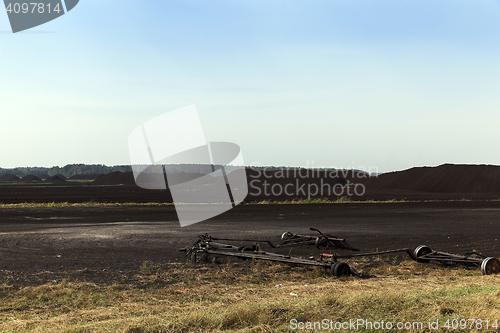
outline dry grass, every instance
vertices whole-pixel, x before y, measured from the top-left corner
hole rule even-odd
[[[112,207],[147,206],[171,206],[174,204],[169,202],[157,202],[139,203],[133,202],[117,203],[104,203],[96,202],[90,201],[92,202],[71,203],[67,202],[59,202],[37,203],[28,203],[6,204],[0,204],[0,209],[26,208],[47,208],[70,207]]]
[[[296,199],[280,201],[270,200],[265,200],[246,202],[242,202],[239,204],[250,205],[295,205],[318,204],[357,204],[390,203],[394,204],[399,203],[438,202],[489,201],[493,202],[500,201],[500,199],[480,200],[464,199],[434,200],[409,200],[405,198],[401,199],[375,200],[353,200],[349,197],[341,197],[334,200],[328,198]],[[172,202],[149,202],[145,203],[129,202],[91,202],[72,203],[66,202],[29,203],[4,204],[0,203],[0,209],[25,208],[46,208],[69,207],[122,207],[145,206],[170,206],[175,204]]]
[[[294,318],[301,322],[328,320],[342,322],[351,319],[365,319],[373,321],[420,321],[426,323],[439,319],[442,325],[448,319],[478,318],[491,320],[500,319],[500,276],[482,276],[478,269],[471,270],[405,261],[397,265],[379,260],[349,262],[357,271],[371,277],[332,278],[321,270],[260,262],[224,264],[211,263],[201,266],[170,264],[160,267],[148,261],[141,266],[142,288],[126,285],[99,285],[65,282],[18,289],[5,285],[0,288],[0,327],[2,331],[66,332],[290,332],[290,320]]]
[[[306,199],[296,198],[289,200],[280,201],[274,200],[267,200],[253,201],[246,204],[269,205],[283,205],[306,204],[337,204],[360,203],[389,203],[412,202],[419,202],[417,201],[410,201],[405,198],[401,199],[377,200],[354,200],[350,197],[347,196],[343,196],[336,199],[332,199],[323,197],[318,198]]]
[[[417,200],[413,200],[405,198],[397,199],[396,198],[383,200],[372,200],[374,199],[360,200],[359,198],[353,199],[347,196],[343,196],[336,199],[325,198],[323,197],[319,198],[305,199],[296,198],[291,200],[278,201],[274,200],[264,200],[249,202],[245,204],[267,205],[300,204],[370,204],[377,203],[375,204],[384,203],[405,203],[438,202],[465,202],[480,201],[495,202],[500,201],[500,199],[495,199],[475,200],[466,198],[456,199],[447,199]]]

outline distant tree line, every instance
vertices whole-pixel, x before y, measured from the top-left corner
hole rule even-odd
[[[49,168],[45,167],[28,167],[4,168],[0,168],[0,177],[6,174],[13,174],[19,177],[23,177],[32,174],[38,176],[47,174],[51,176],[59,174],[69,178],[75,175],[88,174],[106,174],[117,171],[124,172],[131,172],[133,168],[129,165],[108,166],[101,164],[95,164],[91,165],[83,164],[69,164],[63,167],[55,166]],[[211,167],[203,164],[178,164],[176,165],[168,165],[164,166],[167,173],[183,172],[190,173],[201,173],[205,174],[211,172]],[[306,168],[300,167],[256,166],[250,167],[246,167],[258,170],[272,171],[289,170],[307,170]],[[339,172],[347,170],[337,170],[333,168],[315,168],[310,170],[314,170],[319,173],[321,171],[335,171]],[[226,172],[230,172],[239,167],[225,166]],[[368,174],[364,171],[358,170],[351,170],[352,172]]]
[[[37,176],[47,174],[51,176],[58,174],[68,177],[80,174],[107,174],[116,171],[127,172],[132,171],[131,166],[127,165],[113,166],[108,166],[100,164],[91,165],[83,164],[69,164],[63,167],[56,166],[48,168],[46,167],[19,167],[6,169],[4,168],[0,168],[0,176],[7,174],[13,174],[19,177],[23,177],[31,174]]]

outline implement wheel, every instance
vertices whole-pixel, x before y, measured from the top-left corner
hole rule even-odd
[[[496,274],[500,273],[500,262],[497,258],[491,257],[487,257],[482,261],[481,266],[481,270],[483,274],[483,275],[487,275]]]
[[[433,252],[431,248],[425,245],[420,245],[414,250],[414,254],[415,260],[418,262],[427,263],[431,260],[425,259],[420,259],[419,257],[426,255]]]
[[[283,232],[283,234],[281,236],[282,241],[284,241],[289,239],[294,235],[290,232]]]
[[[315,245],[317,249],[321,249],[329,247],[328,246],[328,238],[324,237],[325,236],[320,236],[315,239]]]
[[[337,262],[331,266],[331,275],[337,277],[346,277],[350,276],[351,270],[350,272],[350,268],[348,264],[343,262]]]

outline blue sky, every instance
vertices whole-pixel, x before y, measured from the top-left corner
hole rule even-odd
[[[127,137],[136,126],[162,113],[195,103],[208,141],[231,141],[240,145],[246,164],[377,168],[381,172],[445,163],[500,164],[498,125],[500,121],[500,5],[498,1],[374,0],[274,1],[113,1],[82,0],[75,9],[58,19],[25,32],[12,35],[6,13],[0,15],[0,137],[0,167],[65,165],[70,163],[129,164]]]

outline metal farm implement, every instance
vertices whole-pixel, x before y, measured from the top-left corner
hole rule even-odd
[[[336,255],[338,254],[320,254],[320,258],[322,261],[331,258],[331,260],[336,261],[339,259],[344,259],[360,257],[374,256],[401,252],[405,252],[414,260],[421,263],[427,263],[431,261],[435,261],[443,263],[449,263],[471,265],[481,267],[481,272],[485,275],[497,274],[500,273],[500,261],[494,257],[489,257],[473,252],[462,255],[453,254],[435,251],[425,245],[419,245],[413,252],[407,248],[370,253],[350,254]]]
[[[425,245],[419,245],[414,251],[412,258],[421,263],[427,263],[431,261],[435,261],[443,263],[456,263],[470,265],[480,266],[481,270],[484,275],[496,274],[500,273],[500,261],[494,257],[488,257],[474,252],[468,253],[462,256],[460,255],[443,252],[434,251],[429,247]]]
[[[319,230],[315,228],[310,228],[311,231],[317,231],[320,235],[309,235],[293,234],[289,232],[284,232],[281,237],[282,242],[275,247],[291,246],[298,245],[314,244],[318,249],[329,248],[334,248],[355,251],[360,251],[354,248],[343,239],[330,235],[325,235]]]
[[[274,253],[261,250],[259,244],[255,243],[250,246],[244,246],[240,247],[233,245],[224,244],[215,242],[216,239],[206,234],[199,236],[197,241],[189,248],[180,249],[186,251],[191,257],[194,262],[199,262],[209,255],[235,257],[243,259],[253,259],[273,261],[285,263],[305,265],[321,267],[330,272],[333,277],[349,276],[351,272],[349,265],[343,262],[323,261],[319,260],[307,259]]]
[[[496,274],[500,273],[500,262],[497,258],[484,256],[475,252],[459,255],[435,251],[425,245],[420,245],[413,251],[407,248],[369,253],[349,254],[320,254],[319,260],[300,258],[266,251],[262,251],[258,242],[264,242],[275,248],[288,245],[314,244],[319,248],[330,247],[345,250],[358,251],[342,239],[323,234],[315,228],[309,228],[321,234],[316,236],[292,234],[287,232],[283,233],[282,238],[283,242],[276,246],[266,240],[259,241],[238,239],[222,239],[214,238],[206,234],[198,236],[198,240],[190,247],[184,248],[180,251],[186,251],[191,257],[194,262],[198,262],[210,255],[273,261],[285,263],[322,267],[334,276],[339,277],[351,275],[351,268],[347,263],[338,261],[340,259],[347,259],[405,252],[414,260],[421,263],[426,263],[432,261],[463,264],[480,266],[484,275]],[[218,243],[219,240],[240,241],[253,241],[251,246],[240,246]]]

